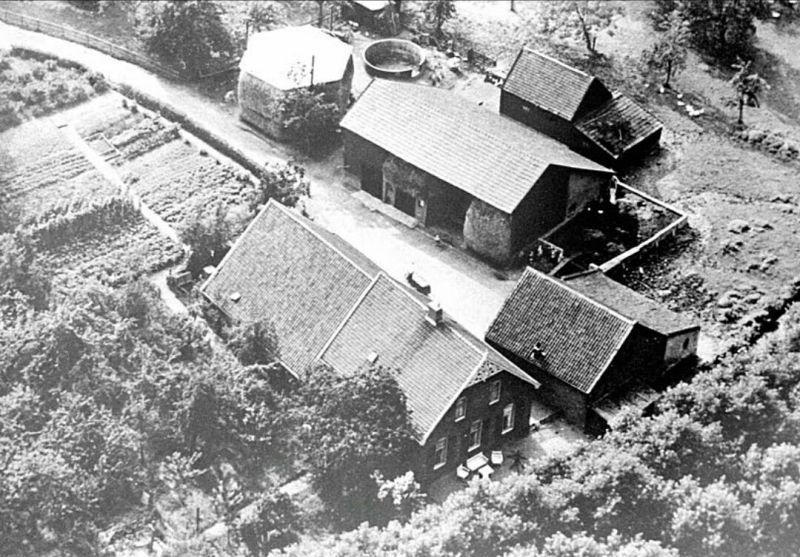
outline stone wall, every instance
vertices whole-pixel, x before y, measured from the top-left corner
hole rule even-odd
[[[512,221],[511,216],[475,198],[470,204],[466,214],[463,231],[466,246],[479,255],[497,264],[504,265],[511,263],[514,254],[512,240]]]

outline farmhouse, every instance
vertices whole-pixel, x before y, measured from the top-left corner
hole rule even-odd
[[[390,278],[350,245],[271,200],[239,239],[202,288],[202,293],[231,319],[245,322],[270,318],[279,338],[281,363],[297,377],[317,362],[326,363],[339,373],[351,373],[364,365],[380,365],[396,371],[399,385],[405,393],[421,450],[410,461],[418,479],[425,482],[455,469],[469,457],[483,453],[527,432],[531,401],[539,383],[477,337],[472,336],[431,301]]]
[[[550,138],[441,89],[374,79],[342,122],[345,168],[358,177],[363,190],[417,219],[420,224],[462,233],[467,247],[484,257],[501,264],[508,263],[516,253],[554,225],[603,197],[612,171],[579,155]]]
[[[575,287],[588,288],[588,284],[605,280],[601,277],[584,278],[574,283],[562,281],[527,268],[486,333],[487,341],[542,384],[540,395],[543,401],[562,410],[569,420],[592,432],[599,432],[604,420],[594,409],[624,391],[650,386],[661,377],[667,365],[695,353],[698,329],[664,308],[657,310],[632,295],[626,298],[639,305],[629,308],[624,300],[613,302],[626,312],[621,312],[605,304],[614,294],[609,286],[599,301]],[[600,292],[602,288],[592,288],[591,292]]]
[[[323,92],[329,101],[337,103],[343,113],[350,99],[353,71],[352,50],[350,46],[322,30],[312,26],[288,27],[253,34],[249,39],[247,48],[241,60],[238,93],[241,119],[260,129],[269,136],[279,139],[286,137],[283,129],[284,119],[279,105],[286,96],[303,87],[313,87],[315,91]]]
[[[623,94],[610,90],[598,79],[541,53],[523,47],[519,53],[502,86],[500,112],[562,142],[582,154],[605,165],[618,168],[646,154],[658,145],[663,126],[656,118]]]

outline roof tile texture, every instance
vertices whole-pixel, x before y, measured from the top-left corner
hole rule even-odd
[[[487,332],[487,340],[532,363],[537,367],[585,393],[589,393],[633,330],[634,322],[576,292],[564,283],[528,268],[524,273]],[[538,342],[544,354],[538,358],[532,355]]]
[[[571,168],[609,173],[608,169],[581,156],[554,140],[506,117],[499,115],[445,90],[437,88],[375,79],[342,121],[341,126],[422,170],[509,214],[513,212],[550,164]]]
[[[322,359],[342,374],[351,372],[366,364],[368,356],[374,352],[379,356],[375,364],[398,371],[397,380],[406,395],[413,422],[419,434],[424,435],[435,426],[442,412],[448,408],[484,359],[488,348],[484,345],[471,342],[454,330],[446,316],[443,325],[435,326],[426,320],[427,308],[384,275],[381,274],[323,354]]]
[[[572,121],[585,97],[594,78],[587,74],[540,53],[524,48],[520,52],[503,85],[503,90],[545,110]]]
[[[694,328],[700,328],[697,323],[685,316],[672,311],[660,304],[629,288],[613,280],[598,270],[590,273],[572,277],[566,282],[569,286],[583,293],[587,296],[652,330],[666,336]]]
[[[575,124],[577,128],[593,141],[601,146],[616,157],[624,153],[626,149],[651,135],[663,127],[661,123],[653,115],[626,96],[616,91],[611,100],[596,110],[582,117]],[[601,140],[603,136],[600,130],[601,123],[624,123],[629,127],[628,132],[623,140],[613,141],[609,143]]]
[[[371,273],[358,267],[311,230],[287,209],[272,201],[256,218],[203,288],[204,293],[232,318],[246,322],[268,319],[275,325],[282,360],[294,373],[301,373],[311,364],[377,273]],[[242,296],[236,303],[229,298],[236,291]]]

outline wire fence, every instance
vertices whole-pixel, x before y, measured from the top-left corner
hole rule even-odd
[[[222,68],[203,73],[190,74],[176,70],[155,61],[149,57],[109,41],[79,30],[2,8],[0,8],[0,20],[7,24],[74,42],[99,51],[118,59],[132,63],[145,69],[171,79],[178,80],[200,79],[228,71],[236,67],[238,63],[238,57],[229,61]]]

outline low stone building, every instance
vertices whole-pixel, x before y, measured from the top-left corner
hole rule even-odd
[[[604,165],[619,168],[637,160],[655,148],[659,143],[663,126],[653,115],[621,93],[610,90],[597,78],[543,54],[524,48],[519,53],[503,84],[500,101],[500,112],[569,146],[576,151]]]
[[[337,104],[342,112],[346,110],[351,94],[353,72],[352,47],[323,30],[310,26],[284,28],[256,33],[250,36],[247,48],[240,63],[238,94],[241,118],[273,138],[284,139],[284,116],[280,108],[281,100],[300,88],[313,87],[315,91],[323,92],[328,100]]]
[[[544,402],[563,411],[568,420],[593,433],[599,433],[606,427],[604,410],[609,400],[631,390],[644,390],[658,382],[669,365],[694,354],[699,328],[684,318],[649,301],[645,303],[636,296],[627,295],[617,302],[603,277],[587,275],[581,280],[565,282],[527,268],[487,331],[486,341],[542,384],[539,395]],[[600,300],[585,294],[584,289],[597,293]],[[626,305],[625,299],[635,301],[636,307]],[[594,287],[595,281],[604,283],[603,289]],[[625,314],[605,303],[611,301]]]
[[[424,483],[451,472],[468,458],[489,451],[528,432],[531,403],[540,384],[484,342],[469,333],[431,301],[385,275],[377,266],[343,240],[272,200],[245,231],[201,289],[202,294],[233,321],[249,322],[267,319],[273,323],[278,338],[281,365],[301,380],[308,367],[323,362],[339,373],[347,374],[367,365],[379,365],[395,371],[398,384],[405,394],[420,450],[407,459],[418,480]]]
[[[701,327],[698,323],[681,314],[672,311],[660,304],[608,277],[601,271],[596,269],[563,278],[568,285],[596,301],[637,322],[656,343],[661,358],[653,364],[666,370],[683,361],[696,355]]]
[[[541,234],[603,196],[613,171],[589,160],[550,138],[442,89],[376,79],[368,87],[342,121],[345,169],[358,177],[363,190],[414,217],[423,226],[444,228],[463,233],[466,246],[483,257],[504,265]]]

